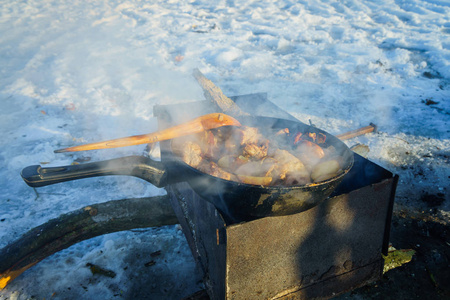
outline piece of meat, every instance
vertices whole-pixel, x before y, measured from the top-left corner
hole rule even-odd
[[[310,155],[318,158],[319,159],[323,158],[325,155],[324,150],[320,146],[313,142],[305,140],[301,140],[298,144],[296,148],[296,153],[305,153],[306,155]]]
[[[265,157],[266,157],[268,152],[268,148],[266,144],[261,145],[253,144],[246,144],[243,149],[243,156],[248,157],[255,160],[260,160]]]
[[[242,128],[241,137],[241,142],[240,140],[241,145],[248,144],[254,144],[259,142],[259,141],[262,137],[259,132],[258,128],[252,127],[244,127]]]
[[[289,135],[290,133],[289,128],[285,128],[280,130],[274,135],[277,136],[282,136]]]
[[[248,158],[241,155],[237,156],[238,157],[231,155],[225,155],[218,160],[217,164],[223,169],[230,172],[234,173],[236,169],[240,167],[242,165],[249,162]]]
[[[274,178],[273,182],[279,184],[286,185],[285,180],[288,180],[292,182],[310,182],[310,176],[309,172],[303,163],[299,159],[286,150],[279,149],[275,151],[274,158],[277,162],[275,166],[270,175]]]
[[[195,168],[199,166],[203,159],[202,156],[202,150],[199,144],[189,141],[186,142],[182,144],[181,155],[183,161],[187,164]]]
[[[235,128],[228,139],[233,140],[229,142],[232,144],[242,145],[249,144],[256,144],[265,139],[259,132],[259,129],[255,127],[242,126],[239,128]]]
[[[315,183],[316,182],[327,180],[337,175],[339,170],[340,170],[340,165],[338,161],[334,159],[322,162],[316,165],[312,171],[311,176],[311,177]]]
[[[234,169],[235,161],[236,161],[236,157],[231,155],[225,155],[219,159],[217,163],[218,163],[219,167],[223,168],[225,170],[230,170]]]
[[[306,167],[311,172],[315,165],[320,162],[325,155],[324,151],[321,147],[314,143],[309,141],[304,140],[299,142],[296,148],[293,152],[295,156],[299,158]]]
[[[199,138],[198,142],[201,147],[202,151],[204,157],[211,160],[215,160],[219,157],[221,152],[220,143],[219,143],[217,138],[212,131],[208,130],[209,131],[202,132],[200,136],[199,134]]]
[[[263,137],[259,132],[258,128],[243,126],[239,128],[235,128],[224,142],[224,152],[230,155],[236,155],[242,154],[242,149],[248,145],[256,145],[261,146],[265,144],[268,144],[268,140]],[[251,157],[251,153],[247,154]],[[249,149],[250,152],[253,150]]]
[[[234,173],[238,175],[252,176],[261,177],[270,177],[270,175],[272,171],[276,166],[277,162],[272,158],[265,158],[265,159],[257,161],[251,161],[244,164],[243,164],[236,169]]]

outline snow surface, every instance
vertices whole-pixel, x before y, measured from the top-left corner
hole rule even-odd
[[[446,200],[433,211],[448,219],[450,213],[449,182],[450,128],[450,2],[446,0],[352,0],[340,1],[328,0],[164,1],[58,1],[18,0],[0,2],[0,126],[2,134],[0,153],[0,247],[4,247],[30,229],[60,215],[87,205],[115,199],[161,195],[166,192],[138,179],[125,177],[108,177],[82,180],[37,189],[38,194],[21,180],[20,171],[28,165],[43,164],[54,166],[71,164],[78,158],[89,156],[94,161],[144,152],[144,146],[71,154],[54,154],[53,150],[66,146],[155,131],[157,125],[152,113],[153,105],[186,102],[204,99],[203,93],[190,73],[197,67],[229,96],[266,91],[270,100],[304,122],[309,122],[334,134],[376,123],[380,132],[346,141],[350,145],[364,143],[370,147],[369,159],[400,176],[396,205],[415,210],[430,210],[421,195],[441,193]],[[57,298],[62,299],[102,299],[125,298],[178,299],[202,288],[201,280],[181,231],[176,225],[162,228],[114,233],[83,242],[50,257],[24,273],[0,292],[0,299]],[[85,263],[93,263],[117,273],[115,278],[92,276]],[[151,252],[161,250],[162,254],[154,266],[144,267]]]

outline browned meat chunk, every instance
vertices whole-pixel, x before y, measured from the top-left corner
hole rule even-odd
[[[286,186],[303,185],[333,177],[340,171],[331,163],[321,165],[324,156],[333,157],[328,153],[331,147],[323,148],[307,139],[323,139],[317,135],[297,133],[294,143],[295,149],[288,151],[283,149],[286,145],[286,140],[291,140],[289,130],[283,129],[274,134],[275,138],[269,140],[262,135],[256,127],[243,127],[237,128],[226,127],[176,139],[172,143],[172,149],[189,165],[196,168],[205,173],[227,180],[231,180],[258,185],[281,185]]]
[[[259,160],[267,156],[268,151],[268,147],[265,145],[250,144],[246,144],[244,147],[243,152],[243,156],[248,157],[252,159]]]
[[[274,179],[274,182],[278,183],[284,181],[290,181],[291,183],[295,183],[302,184],[310,182],[310,175],[308,171],[302,162],[296,157],[287,151],[279,149],[275,151],[274,158],[278,163],[276,165],[271,174]]]
[[[306,140],[304,141],[299,142],[297,147],[296,152],[300,153],[304,153],[318,158],[319,159],[323,158],[325,154],[323,149],[318,145],[315,143]]]
[[[295,156],[299,158],[302,161],[309,171],[311,171],[317,163],[319,163],[321,160],[325,155],[324,151],[321,147],[316,144],[312,142],[304,140],[306,141],[303,141],[299,142],[294,152]]]
[[[314,182],[317,182],[329,179],[337,175],[337,174],[340,169],[340,165],[338,161],[334,159],[322,162],[317,164],[312,171],[311,176]]]
[[[262,177],[269,176],[270,178],[270,174],[275,167],[277,163],[274,159],[270,158],[266,158],[266,159],[258,161],[254,161],[246,163],[239,167],[239,168],[234,172],[239,175],[254,176]]]
[[[259,141],[262,137],[259,132],[258,128],[252,127],[243,127],[241,134],[241,139],[240,141],[241,145],[248,144],[254,144],[259,142]]]
[[[195,168],[199,166],[202,161],[202,150],[199,144],[192,142],[188,141],[182,144],[181,156],[183,161],[187,164]]]
[[[230,172],[235,173],[235,170],[242,165],[249,162],[248,158],[241,155],[238,156],[238,157],[230,155],[226,155],[221,158],[217,162],[220,167],[225,170]]]
[[[229,139],[228,143],[234,145],[239,145],[241,146],[247,144],[257,144],[266,139],[259,133],[259,132],[258,128],[252,127],[246,127],[244,126],[242,127],[234,130]]]

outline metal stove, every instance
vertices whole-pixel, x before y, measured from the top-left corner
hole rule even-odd
[[[355,163],[351,171],[331,196],[316,207],[294,215],[275,217],[268,217],[248,222],[233,224],[227,223],[213,205],[203,200],[185,183],[172,184],[166,188],[172,205],[180,223],[194,257],[201,269],[208,294],[211,299],[327,299],[380,279],[383,271],[383,262],[382,253],[387,253],[393,205],[398,176],[360,156],[355,153]],[[244,111],[257,115],[297,120],[268,100],[265,93],[231,97]],[[211,112],[211,107],[207,101],[165,106],[155,106],[154,113],[158,118],[160,129],[170,126],[172,120],[192,118],[192,115],[186,116],[186,110],[195,110],[199,115]],[[161,143],[162,160],[164,160],[164,150],[169,144]]]

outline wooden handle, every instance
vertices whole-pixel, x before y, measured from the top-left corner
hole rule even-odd
[[[172,139],[178,137],[200,132],[224,126],[242,126],[237,120],[230,116],[220,113],[212,113],[197,118],[191,121],[156,132],[148,134],[131,136],[117,139],[83,145],[60,149],[53,152],[57,153],[82,151],[113,148],[157,142]]]
[[[229,98],[225,95],[219,87],[218,87],[211,81],[202,74],[199,69],[194,69],[193,75],[198,82],[202,88],[204,92],[205,98],[213,103],[222,111],[235,117],[244,116],[248,116],[249,114],[245,112]]]
[[[377,128],[376,124],[370,123],[370,125],[354,130],[346,132],[342,134],[337,135],[336,137],[342,140],[346,140],[354,137],[366,134],[372,132],[376,132]]]

